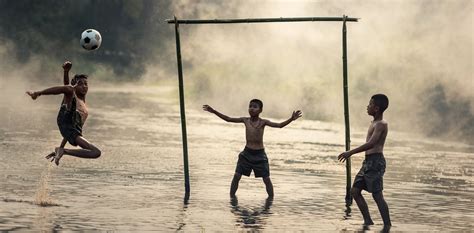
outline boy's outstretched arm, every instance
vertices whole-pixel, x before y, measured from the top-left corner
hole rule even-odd
[[[42,95],[57,95],[59,94],[72,95],[74,91],[72,86],[57,86],[55,87],[47,88],[47,89],[40,91],[27,91],[26,94],[27,94],[34,100],[38,97]]]
[[[69,61],[65,61],[62,66],[62,67],[64,71],[63,81],[64,85],[69,85],[70,83],[69,76],[69,72],[72,67],[72,63]]]
[[[293,121],[301,117],[302,116],[302,112],[299,110],[295,111],[293,111],[292,116],[287,120],[283,122],[279,123],[272,122],[268,120],[265,120],[265,124],[271,127],[279,128],[283,128],[284,127]]]
[[[213,109],[211,106],[207,105],[203,105],[203,110],[214,114],[218,116],[220,118],[227,122],[237,123],[241,123],[243,122],[243,118],[235,118],[227,116]]]
[[[375,124],[373,133],[369,140],[364,144],[352,150],[341,153],[338,157],[338,161],[344,162],[348,158],[354,154],[362,152],[371,149],[375,146],[377,141],[379,141],[382,135],[382,132],[387,129],[387,124],[385,124],[380,122],[376,124]]]

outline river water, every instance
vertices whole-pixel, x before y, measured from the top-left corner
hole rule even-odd
[[[264,140],[275,191],[275,200],[267,202],[265,188],[261,179],[243,177],[237,194],[238,202],[231,202],[228,194],[238,155],[245,145],[244,125],[227,123],[201,110],[198,104],[188,104],[187,112],[191,197],[188,203],[183,202],[184,193],[180,119],[176,90],[168,87],[93,88],[88,96],[90,116],[84,130],[85,137],[104,151],[97,161],[64,156],[59,167],[47,162],[44,158],[61,140],[55,121],[60,97],[41,97],[35,103],[26,97],[11,104],[5,99],[0,105],[0,230],[65,231],[75,230],[124,231],[146,230],[185,231],[362,231],[362,217],[354,202],[350,215],[345,214],[345,166],[337,161],[336,157],[344,149],[344,127],[339,124],[301,119],[282,129],[266,128]],[[394,231],[451,231],[474,229],[473,193],[474,145],[441,141],[407,133],[391,131],[388,136],[385,153],[387,168],[384,178],[384,194],[390,209]],[[364,192],[375,225],[368,230],[375,231],[382,229],[382,221],[371,195]],[[352,129],[352,145],[360,145],[365,139],[365,129]],[[364,157],[360,153],[352,158],[352,178],[356,174]]]

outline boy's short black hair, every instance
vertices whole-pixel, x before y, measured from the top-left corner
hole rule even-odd
[[[375,105],[379,108],[382,113],[388,108],[389,102],[388,97],[386,95],[382,94],[376,94],[372,96],[371,99],[373,99]]]
[[[77,83],[78,79],[87,79],[88,77],[87,75],[83,74],[76,74],[71,81],[71,85],[75,85]]]
[[[260,109],[263,109],[263,102],[261,100],[257,99],[253,99],[249,102],[252,103],[257,103],[255,104],[259,105]]]

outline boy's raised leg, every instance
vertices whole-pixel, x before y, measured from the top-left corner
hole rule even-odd
[[[273,186],[270,178],[269,176],[264,178],[263,179],[264,184],[265,182],[266,188],[266,189],[268,196],[269,199],[273,199],[274,195]]]
[[[87,158],[94,159],[100,157],[101,153],[101,151],[95,146],[89,142],[84,138],[81,136],[77,136],[76,139],[76,144],[82,148],[83,149],[63,149],[65,154],[81,158]],[[59,163],[60,156],[57,161],[55,160],[56,164],[60,164]]]
[[[389,214],[389,209],[387,204],[383,196],[382,191],[375,193],[372,194],[372,195],[378,207],[379,211],[381,215],[385,226],[391,226],[391,222]]]
[[[230,196],[231,198],[235,198],[237,196],[235,195],[239,185],[239,181],[240,181],[242,175],[239,173],[235,173],[231,184],[230,192]]]
[[[372,225],[374,224],[370,216],[370,215],[367,204],[361,193],[362,190],[358,188],[354,187],[352,187],[351,192],[351,194],[356,202],[358,207],[360,210],[363,216],[364,220],[364,225]]]

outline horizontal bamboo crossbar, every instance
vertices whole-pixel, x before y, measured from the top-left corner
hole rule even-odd
[[[175,24],[176,22],[179,24],[223,24],[246,23],[259,23],[282,22],[301,22],[324,21],[344,21],[344,17],[301,17],[285,18],[281,17],[279,18],[257,18],[235,19],[212,19],[208,20],[204,19],[177,19],[179,20],[171,19],[167,19],[166,22],[170,24]],[[359,18],[351,18],[347,17],[345,22],[358,22]]]

